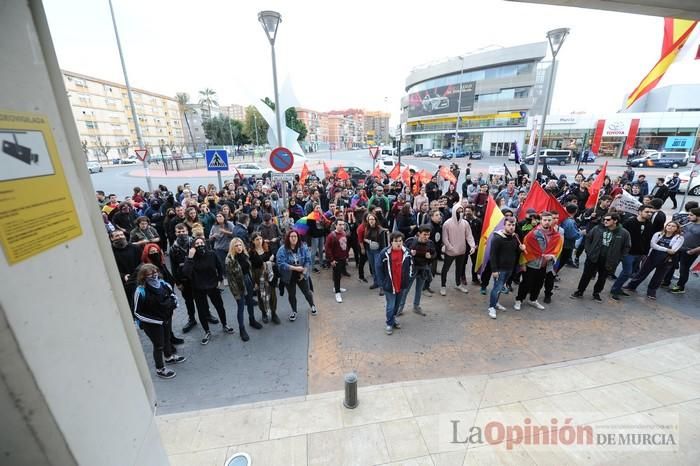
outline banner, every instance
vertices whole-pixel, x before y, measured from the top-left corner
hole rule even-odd
[[[497,175],[504,176],[505,174],[505,165],[501,166],[495,165],[489,165],[488,171],[489,175]]]
[[[642,204],[637,199],[626,191],[623,190],[622,194],[615,198],[609,207],[614,208],[618,211],[624,212],[637,215],[638,211],[638,207]]]
[[[458,103],[459,105],[459,112],[472,112],[474,107],[475,85],[475,81],[462,83],[461,96],[460,95],[459,84],[454,84],[446,86],[440,86],[409,94],[409,99],[408,118],[454,113],[458,113]]]

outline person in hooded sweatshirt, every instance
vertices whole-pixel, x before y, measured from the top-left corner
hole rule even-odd
[[[220,290],[223,288],[224,268],[212,250],[207,248],[205,238],[199,237],[193,241],[193,247],[189,250],[183,266],[183,274],[191,280],[192,288],[200,322],[205,333],[200,343],[205,346],[209,343],[211,336],[207,318],[209,314],[209,299],[215,307],[224,331],[230,334],[234,333],[234,329],[227,325],[226,314]]]
[[[114,256],[131,311],[133,314],[134,306],[133,298],[135,287],[135,271],[141,263],[141,247],[135,244],[131,244],[127,241],[124,231],[116,229],[110,233],[110,239]]]
[[[152,264],[145,264],[139,269],[136,280],[137,286],[134,295],[134,315],[139,320],[140,326],[153,344],[153,356],[158,377],[169,379],[175,377],[176,373],[172,370],[165,367],[165,363],[175,364],[184,362],[186,358],[177,354],[175,348],[171,343],[172,329],[172,314],[177,305],[177,299],[171,286],[159,276],[159,268]]]
[[[456,262],[455,275],[455,283],[457,288],[464,293],[468,293],[468,289],[466,285],[461,284],[461,274],[464,269],[465,254],[469,251],[469,254],[473,254],[475,250],[475,243],[469,223],[463,217],[464,209],[461,204],[455,204],[452,209],[452,216],[443,224],[442,231],[442,239],[444,255],[441,276],[441,282],[440,295],[446,296],[446,284],[448,272],[453,262]]]

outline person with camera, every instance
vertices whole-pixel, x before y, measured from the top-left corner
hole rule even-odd
[[[174,347],[171,342],[173,312],[177,305],[177,299],[171,286],[159,276],[159,268],[151,263],[140,266],[137,277],[137,286],[134,296],[134,315],[138,319],[140,326],[153,344],[153,356],[156,368],[156,375],[161,378],[170,379],[176,376],[176,372],[165,367],[165,363],[177,364],[186,361],[185,357],[177,355]]]

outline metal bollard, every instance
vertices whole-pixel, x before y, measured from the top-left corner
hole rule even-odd
[[[351,409],[356,408],[359,403],[357,392],[357,384],[358,378],[354,371],[345,375],[345,398],[343,403],[346,408]]]

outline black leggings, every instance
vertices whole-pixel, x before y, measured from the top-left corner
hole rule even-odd
[[[455,275],[455,281],[456,285],[461,285],[461,275],[464,270],[465,256],[464,254],[457,256],[452,256],[445,254],[443,258],[443,264],[441,272],[441,286],[444,287],[446,286],[447,276],[448,271],[453,262],[456,262]]]
[[[340,287],[342,274],[346,271],[346,260],[337,260],[334,268],[333,266],[332,274],[335,294],[340,292]]]
[[[171,336],[172,332],[171,327],[171,321],[167,321],[161,325],[145,322],[141,322],[140,325],[152,343],[153,345],[153,356],[156,368],[160,369],[164,368],[163,354],[167,358],[174,354],[173,348],[171,342]]]
[[[286,284],[287,291],[289,303],[291,307],[293,313],[297,313],[297,307],[296,292],[297,286],[299,287],[307,301],[310,306],[314,306],[313,294],[309,288],[309,282],[307,279],[295,280],[293,277],[290,282]]]
[[[209,325],[208,318],[210,314],[208,299],[209,298],[216,310],[222,325],[226,326],[227,324],[225,309],[221,295],[221,291],[217,288],[213,288],[204,290],[194,289],[194,298],[196,305],[200,322],[205,332],[209,333]]]

